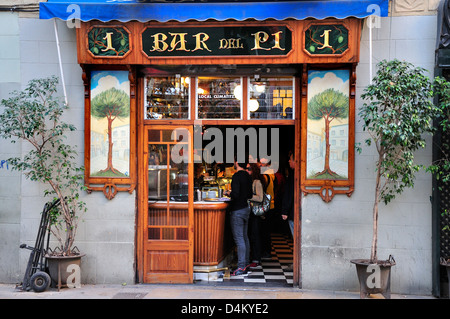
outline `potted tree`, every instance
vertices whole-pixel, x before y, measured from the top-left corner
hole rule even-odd
[[[83,168],[76,165],[76,152],[73,146],[64,142],[67,133],[75,130],[75,127],[62,121],[62,115],[67,106],[56,96],[58,80],[55,76],[47,78],[31,80],[23,91],[12,91],[10,98],[0,101],[4,108],[0,116],[0,136],[14,143],[19,140],[26,144],[29,150],[23,157],[8,158],[8,163],[16,170],[23,172],[26,178],[47,185],[43,195],[58,198],[60,203],[56,208],[50,211],[49,231],[56,239],[56,248],[47,252],[46,257],[49,264],[50,276],[56,282],[60,274],[60,286],[68,278],[64,271],[68,268],[55,265],[55,259],[61,258],[79,266],[79,260],[82,255],[74,245],[80,215],[86,211],[86,205],[80,198],[80,190],[85,190]]]
[[[389,204],[394,198],[406,189],[414,186],[415,173],[422,167],[414,161],[414,152],[425,147],[425,133],[433,131],[433,119],[437,112],[432,100],[433,94],[433,85],[429,78],[424,74],[425,70],[406,62],[397,60],[389,61],[383,60],[378,65],[378,69],[373,81],[365,90],[361,97],[366,101],[361,108],[359,115],[363,123],[363,130],[368,132],[369,138],[365,140],[365,144],[375,146],[377,153],[373,209],[373,233],[370,258],[351,260],[356,266],[359,277],[361,298],[366,297],[370,294],[380,293],[390,299],[390,269],[395,264],[395,260],[390,256],[388,260],[378,260],[377,250],[378,246],[378,225],[379,203]]]

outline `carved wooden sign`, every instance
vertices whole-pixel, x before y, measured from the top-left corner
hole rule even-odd
[[[311,24],[306,30],[304,35],[305,41],[305,46],[304,48],[307,53],[312,56],[317,55],[342,55],[349,47],[348,41],[349,39],[349,31],[343,24]]]
[[[291,51],[292,43],[292,32],[285,26],[234,26],[232,27],[180,27],[176,28],[172,27],[149,27],[144,30],[142,34],[142,49],[145,55],[149,57],[184,56],[263,56],[286,55]]]
[[[130,33],[126,27],[120,26],[109,25],[107,26],[94,26],[90,28],[87,35],[88,47],[88,52],[94,57],[124,58],[131,50],[130,37]]]
[[[352,63],[359,60],[359,46],[361,30],[361,20],[353,18],[346,19],[263,21],[210,21],[200,22],[196,21],[159,23],[154,21],[145,22],[131,21],[124,23],[114,21],[103,23],[97,21],[83,22],[77,30],[78,60],[80,64],[103,64],[142,65],[151,61],[152,64],[188,64],[197,65],[206,63],[204,58],[211,58],[219,64],[251,64],[255,63],[268,64],[338,63]]]

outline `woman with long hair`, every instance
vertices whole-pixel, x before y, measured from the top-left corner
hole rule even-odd
[[[260,216],[256,216],[251,212],[249,222],[249,231],[251,254],[251,261],[250,267],[256,267],[261,264],[262,250],[262,236],[261,232],[262,228],[262,220]],[[253,195],[250,201],[257,202],[262,202],[264,193],[263,177],[262,177],[259,165],[255,163],[249,163],[247,166],[247,170],[250,175],[252,179],[252,187]]]

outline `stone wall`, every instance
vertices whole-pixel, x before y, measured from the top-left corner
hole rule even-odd
[[[82,259],[83,266],[82,281],[86,283],[134,283],[135,240],[135,194],[121,193],[112,201],[108,201],[100,191],[84,196],[88,209],[79,228],[76,245],[87,256]],[[19,143],[13,144],[6,140],[0,140],[0,282],[11,283],[20,283],[30,254],[29,250],[18,249],[22,242],[34,247],[42,210],[45,203],[49,198],[43,197],[44,186],[26,179],[5,164],[1,165],[2,161],[10,157],[23,155],[28,149]],[[55,75],[61,77],[58,58],[53,20],[41,20],[33,18],[20,18],[18,13],[0,13],[0,42],[2,38],[8,45],[0,47],[0,73],[5,70],[0,76],[0,98],[7,98],[10,91],[23,89],[30,79]],[[81,69],[77,62],[75,29],[68,28],[64,22],[57,20],[57,27],[60,44],[63,69],[68,99],[69,108],[63,116],[65,121],[75,125],[77,130],[67,135],[68,143],[78,146],[79,165],[84,165],[84,88],[81,76]],[[59,96],[63,97],[63,88],[59,85]]]
[[[19,260],[19,249],[21,222],[21,203],[20,199],[21,185],[21,177],[19,173],[13,171],[6,159],[21,155],[21,143],[12,144],[8,141],[0,139],[0,282],[15,282],[18,276]],[[12,14],[8,12],[0,12],[0,43],[5,44],[0,46],[0,99],[7,98],[11,91],[20,89],[20,35],[19,22],[16,14]],[[3,109],[0,105],[0,113]]]
[[[372,208],[374,195],[376,151],[364,145],[367,133],[362,131],[362,124],[356,120],[356,142],[364,146],[362,154],[356,154],[355,165],[355,191],[351,197],[337,196],[327,205],[319,197],[308,195],[302,199],[302,277],[303,288],[314,289],[335,289],[358,290],[359,286],[354,265],[350,263],[350,259],[369,258],[372,233]],[[392,254],[397,262],[392,274],[392,292],[415,294],[431,294],[432,285],[431,234],[431,175],[422,172],[417,175],[415,188],[408,190],[388,205],[380,204],[379,229],[379,245],[378,254],[380,259],[386,259]],[[428,76],[434,77],[434,50],[437,30],[436,1],[406,1],[394,1],[391,16],[381,19],[379,28],[373,28],[373,72],[376,73],[376,64],[383,59],[391,60],[395,58],[408,61],[429,71]],[[356,115],[363,102],[359,97],[369,82],[369,28],[364,24],[361,42],[361,58],[357,68]],[[428,165],[431,161],[431,138],[428,138],[428,147],[416,153],[417,161]]]

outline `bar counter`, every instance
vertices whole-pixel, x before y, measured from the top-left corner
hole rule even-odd
[[[228,203],[221,201],[198,201],[194,203],[194,266],[217,266],[223,260],[233,247],[233,243],[231,231],[227,214]],[[162,201],[156,202],[149,202],[149,213],[167,209],[167,202]],[[170,202],[170,207],[175,210],[183,212],[188,212],[188,202]]]

